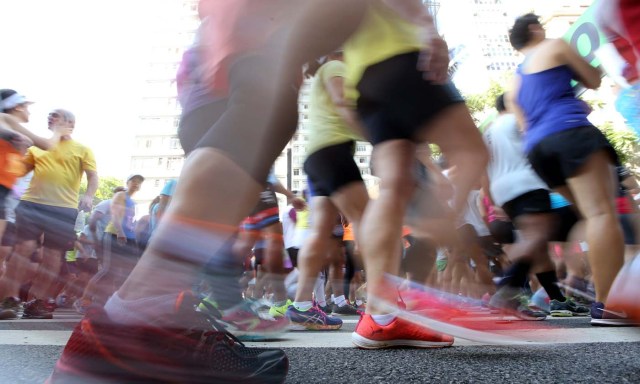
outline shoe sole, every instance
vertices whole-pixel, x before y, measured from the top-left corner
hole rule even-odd
[[[418,348],[439,348],[450,347],[454,342],[434,342],[418,340],[408,340],[404,339],[380,341],[369,339],[360,335],[356,332],[352,332],[352,341],[355,346],[362,349],[379,349],[403,347]]]
[[[615,327],[636,327],[640,326],[640,325],[637,321],[625,319],[626,320],[616,319],[592,319],[590,324],[594,326]]]
[[[568,310],[554,310],[550,311],[550,316],[555,317],[572,317],[574,316],[572,312]]]

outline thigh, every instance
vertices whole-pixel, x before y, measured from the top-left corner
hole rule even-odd
[[[575,199],[577,207],[580,212],[586,219],[595,216],[606,213],[615,215],[615,194],[617,186],[617,179],[614,165],[608,153],[603,150],[592,154],[574,176],[567,179],[567,183]]]
[[[45,222],[43,223],[44,237],[43,247],[47,248],[54,249],[64,252],[68,250],[73,249],[73,245],[77,238],[75,231],[75,222],[78,214],[77,210],[72,208],[50,207],[46,206],[44,218]]]

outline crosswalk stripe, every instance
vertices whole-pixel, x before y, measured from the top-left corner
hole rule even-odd
[[[529,331],[511,335],[526,339],[523,343],[527,345],[527,341],[545,344],[615,343],[624,342],[640,342],[640,332],[634,328],[595,328],[576,328],[549,329],[542,331]],[[350,332],[316,331],[290,332],[282,336],[281,340],[265,342],[252,342],[244,343],[250,346],[293,348],[299,347],[308,348],[352,348]],[[0,330],[0,345],[33,345],[64,346],[71,334],[72,331],[33,330]],[[476,346],[485,344],[457,339],[454,346]]]

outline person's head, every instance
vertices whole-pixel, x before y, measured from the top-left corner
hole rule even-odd
[[[33,103],[24,96],[11,89],[0,89],[0,112],[9,114],[13,116],[21,122],[25,123],[29,121],[30,113],[28,109],[29,105]]]
[[[132,194],[140,190],[141,186],[144,181],[144,177],[142,175],[138,174],[131,174],[127,179],[127,183],[126,183],[128,194]]]
[[[120,192],[126,191],[126,188],[123,186],[118,186],[114,188],[112,192],[113,194],[114,195]]]
[[[529,13],[517,18],[513,26],[509,31],[509,36],[510,42],[514,49],[519,51],[528,46],[540,42],[546,38],[545,31],[538,16],[532,13]]]
[[[67,110],[63,109],[56,109],[48,114],[48,129],[52,130],[53,128],[58,127],[67,127],[74,128],[76,120],[75,115],[71,112]]]

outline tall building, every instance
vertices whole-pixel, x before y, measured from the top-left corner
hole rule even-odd
[[[151,25],[146,25],[149,43],[141,52],[149,59],[139,108],[140,112],[138,127],[136,127],[134,149],[130,164],[130,170],[144,175],[146,180],[136,199],[143,203],[149,202],[157,196],[167,181],[178,176],[184,161],[184,155],[177,136],[177,130],[180,112],[175,81],[176,72],[184,50],[192,43],[199,21],[197,13],[198,0],[158,0],[154,5],[155,22]]]
[[[135,134],[134,152],[131,157],[130,171],[140,173],[146,177],[144,186],[136,198],[142,205],[151,201],[158,195],[167,181],[178,177],[184,162],[184,155],[177,136],[177,130],[180,112],[175,81],[176,72],[184,51],[192,42],[199,23],[197,11],[198,0],[157,0],[157,8],[153,11],[158,15],[155,25],[148,26],[149,46],[143,53],[149,60],[140,108],[140,118]],[[301,89],[299,101],[299,123],[297,132],[276,161],[274,167],[275,174],[283,184],[292,190],[301,191],[307,187],[307,178],[303,168],[308,138],[308,115],[310,82],[306,81]],[[357,143],[355,159],[368,186],[374,185],[377,181],[371,174],[369,165],[372,148],[368,143]]]

